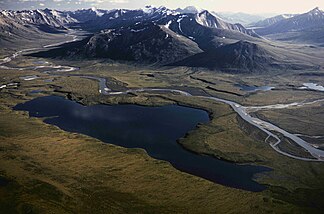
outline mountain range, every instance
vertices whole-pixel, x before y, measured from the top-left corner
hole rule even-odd
[[[305,43],[321,45],[322,47],[324,44],[324,12],[317,7],[310,11],[306,13],[295,15],[284,15],[275,17],[271,20],[267,19],[265,23],[257,23],[256,26],[261,27],[254,30],[260,35],[265,36],[270,38],[277,39],[285,41],[289,41]],[[268,24],[266,23],[268,20]]]
[[[7,45],[18,39],[26,39],[49,34],[66,33],[68,29],[81,29],[93,34],[83,40],[64,45],[45,52],[33,54],[33,56],[83,58],[107,58],[115,60],[124,60],[144,64],[177,66],[203,67],[215,70],[222,70],[230,72],[243,72],[264,71],[281,68],[303,68],[312,66],[317,67],[319,65],[312,65],[292,59],[293,63],[288,63],[290,57],[294,58],[292,54],[274,46],[262,37],[266,35],[317,28],[323,25],[323,12],[317,8],[305,14],[277,17],[256,23],[256,32],[252,29],[248,29],[240,24],[233,24],[225,21],[213,13],[192,7],[188,7],[184,9],[171,10],[165,7],[154,7],[148,6],[142,9],[134,10],[119,9],[109,10],[101,10],[94,8],[75,11],[60,11],[47,9],[43,10],[17,11],[0,11],[0,44]],[[286,52],[289,57],[277,57]]]
[[[250,25],[254,27],[258,27],[262,28],[263,27],[267,27],[275,24],[283,20],[291,18],[295,16],[297,14],[280,14],[282,15],[278,15],[273,17],[267,18],[251,24]]]
[[[239,23],[246,27],[251,25],[252,23],[256,23],[265,19],[270,16],[266,14],[265,15],[251,14],[250,14],[239,12],[233,13],[235,12],[212,12],[214,15],[222,19],[227,22],[232,23]]]

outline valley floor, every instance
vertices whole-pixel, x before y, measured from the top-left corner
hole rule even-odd
[[[154,87],[182,89],[198,95],[207,94],[234,101],[247,106],[259,106],[308,101],[323,99],[323,92],[301,89],[303,83],[312,82],[324,85],[324,72],[300,71],[253,75],[241,74],[228,74],[197,69],[193,70],[185,68],[158,68],[140,67],[127,64],[100,60],[84,61],[68,61],[20,56],[6,65],[17,69],[0,69],[0,86],[14,82],[19,84],[0,89],[0,178],[7,182],[0,182],[0,212],[9,213],[19,212],[60,213],[123,213],[127,212],[140,213],[262,213],[273,212],[278,213],[319,212],[323,209],[324,179],[324,163],[300,161],[284,156],[276,152],[264,141],[266,136],[257,129],[241,120],[230,107],[222,103],[182,96],[176,93],[135,93],[118,96],[105,96],[99,93],[98,82],[92,79],[79,78],[76,74],[105,77],[110,89],[117,90],[124,90],[128,88],[150,88]],[[12,107],[19,103],[49,94],[61,95],[87,105],[102,103],[109,104],[132,103],[143,105],[160,105],[175,103],[205,109],[211,113],[211,123],[200,125],[179,142],[187,149],[197,153],[211,155],[222,159],[239,163],[250,163],[270,167],[273,171],[258,175],[255,179],[269,188],[265,191],[256,193],[225,187],[176,170],[168,163],[150,158],[142,149],[127,149],[103,143],[97,140],[83,135],[64,132],[56,127],[44,124],[41,119],[29,118],[27,113],[13,111]],[[297,106],[281,109],[268,109],[255,112],[256,117],[269,121],[290,132],[309,136],[306,140],[321,148],[324,138],[313,138],[324,134],[322,102],[304,106]],[[37,70],[31,69],[21,70],[17,68],[33,66],[36,61],[46,61],[58,65],[69,65],[81,69],[68,72],[69,76],[55,76],[42,72],[47,70],[41,68]],[[282,138],[284,142],[280,148],[295,155],[304,156],[308,154],[292,142]],[[269,91],[243,91],[239,86],[270,86],[275,88]],[[24,80],[20,77],[37,75],[36,79]],[[40,93],[29,93],[38,89]]]

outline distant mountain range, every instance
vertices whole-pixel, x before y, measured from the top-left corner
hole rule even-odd
[[[212,14],[218,18],[223,20],[224,21],[232,24],[236,24],[238,23],[244,26],[248,26],[253,23],[263,20],[267,17],[269,17],[269,15],[265,16],[267,15],[250,14],[239,12],[233,13],[235,12],[219,12],[211,11],[211,15]],[[195,14],[204,11],[204,9],[198,8],[193,6],[189,6],[183,9],[179,8],[175,10],[176,12],[183,13],[191,13]]]
[[[74,25],[80,25],[84,29],[93,32],[95,34],[80,45],[80,43],[74,47],[69,46],[66,51],[58,50],[51,50],[52,56],[60,56],[98,58],[108,58],[118,60],[123,60],[134,61],[144,63],[153,63],[161,65],[171,64],[205,51],[211,51],[219,47],[241,40],[252,41],[260,38],[253,30],[246,29],[240,24],[230,24],[217,17],[205,10],[197,13],[182,13],[163,7],[147,7],[141,10],[123,10],[99,11],[100,14],[95,14],[93,10],[87,10],[72,12],[65,12],[65,17],[70,17],[78,21],[67,23],[70,27]],[[79,21],[85,16],[90,19]]]
[[[66,30],[65,24],[76,22],[76,20],[69,16],[65,15],[61,12],[45,9],[47,10],[22,11],[0,11],[0,45],[8,41],[20,38],[21,39],[27,39],[37,35],[41,32],[52,33],[58,33],[63,31],[61,30]]]
[[[115,60],[125,60],[140,63],[160,65],[202,67],[233,72],[251,72],[255,70],[264,71],[276,68],[287,67],[288,63],[283,62],[278,56],[282,51],[273,47],[269,44],[252,29],[248,29],[240,24],[233,24],[225,21],[216,15],[206,10],[202,10],[192,7],[188,7],[183,9],[171,10],[165,7],[154,7],[148,6],[142,9],[134,10],[117,9],[111,10],[101,10],[93,8],[75,11],[38,10],[22,11],[0,11],[0,44],[7,44],[18,39],[33,39],[43,34],[64,33],[70,28],[81,29],[92,33],[93,35],[81,41],[72,43],[44,52],[34,54],[34,56],[81,58],[109,58]],[[300,26],[306,26],[306,21],[301,21],[304,14],[285,18],[278,18],[256,23],[259,27],[256,31],[265,36],[266,32],[295,29],[306,29]],[[317,10],[311,11],[312,16],[307,15],[309,22],[308,27],[322,26],[320,19],[321,15],[315,15]],[[282,28],[280,23],[293,19],[294,26],[290,28],[286,25]],[[289,65],[290,68],[303,68],[303,65]],[[296,24],[297,19],[299,24]]]
[[[213,14],[227,22],[232,23],[239,23],[243,25],[244,26],[249,26],[253,23],[259,22],[260,21],[265,19],[269,16],[253,14],[242,13],[240,12],[235,13],[227,12],[212,12]]]
[[[254,29],[258,34],[263,36],[267,36],[271,38],[283,40],[288,41],[293,41],[305,43],[324,45],[324,11],[320,10],[318,7],[306,13],[295,15],[283,15],[275,17],[271,19],[265,20],[254,25],[261,28]]]
[[[282,15],[282,18],[278,17],[278,18],[274,23],[269,25],[257,31],[263,35],[278,33],[282,33],[287,32],[296,31],[311,30],[309,29],[324,27],[324,12],[318,8],[316,8],[306,13],[298,15],[290,15],[286,16]]]
[[[255,23],[249,24],[252,25],[254,27],[266,27],[276,24],[276,23],[286,19],[288,19],[293,17],[297,14],[281,14],[283,15],[279,15],[262,20]]]

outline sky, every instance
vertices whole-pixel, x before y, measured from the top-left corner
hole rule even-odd
[[[133,9],[142,8],[146,5],[160,6],[162,5],[172,9],[180,7],[181,8],[192,5],[201,8],[217,12],[242,12],[254,14],[271,13],[277,14],[288,13],[301,13],[306,12],[316,7],[324,8],[324,0],[0,0],[0,9],[9,9],[14,10],[46,8],[65,10],[74,10],[94,7],[102,9],[125,8]]]

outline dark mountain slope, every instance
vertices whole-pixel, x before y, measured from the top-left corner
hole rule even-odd
[[[131,27],[118,29],[119,30],[107,30],[91,37],[91,38],[72,46],[63,46],[54,50],[49,51],[36,54],[33,56],[56,57],[66,56],[80,58],[78,57],[97,58],[107,58],[115,60],[120,60],[135,61],[138,63],[151,63],[165,64],[181,60],[192,55],[202,52],[196,43],[187,38],[176,34],[163,26],[159,26],[152,23],[148,23],[144,24],[139,24]]]
[[[139,62],[158,63],[163,64],[180,60],[197,53],[202,52],[198,47],[197,44],[186,38],[182,37],[163,27],[150,23],[141,25],[141,24],[124,29],[116,30],[109,30],[103,33],[93,36],[89,41],[84,48],[84,52],[86,56],[97,57],[101,57],[114,59],[131,60]]]
[[[205,67],[211,69],[217,69],[225,71],[236,72],[243,72],[262,71],[267,70],[270,68],[275,68],[279,67],[278,61],[274,55],[268,51],[256,44],[244,41],[239,41],[239,42],[223,46],[209,52],[204,52],[188,58],[182,61],[170,65],[177,66],[201,67]]]
[[[85,45],[74,48],[73,51],[69,50],[66,52],[68,56],[73,57],[109,58],[111,59],[135,61],[139,63],[157,63],[160,65],[176,62],[198,53],[214,49],[220,46],[240,40],[244,40],[253,41],[257,39],[257,35],[241,26],[229,24],[219,20],[215,17],[206,11],[198,14],[181,14],[175,13],[163,7],[159,8],[146,8],[146,10],[114,10],[99,17],[111,20],[105,23],[106,27],[109,23],[110,29],[103,30],[99,33],[94,34]],[[146,17],[143,21],[131,20],[134,15],[139,19]],[[130,23],[137,22],[134,24]]]
[[[246,29],[242,25],[238,24],[231,24],[224,21],[216,17],[207,11],[203,11],[199,13],[193,14],[195,13],[182,14],[164,7],[154,8],[156,7],[147,7],[142,10],[126,10],[124,9],[112,10],[97,18],[81,24],[83,28],[94,32],[99,31],[105,29],[114,29],[122,27],[126,27],[131,26],[137,23],[150,22],[155,23],[161,25],[165,25],[171,20],[180,23],[185,17],[203,26],[215,29],[220,29],[229,30],[255,37],[259,37],[254,31]]]
[[[147,7],[141,10],[113,10],[109,11],[89,10],[83,10],[63,17],[75,19],[81,14],[87,14],[84,24],[100,28],[107,28],[95,33],[90,37],[82,41],[64,45],[49,51],[33,54],[33,56],[56,57],[68,57],[72,59],[105,58],[115,60],[124,60],[142,64],[191,66],[189,67],[201,67],[232,72],[261,72],[273,69],[297,69],[313,66],[312,62],[303,59],[304,55],[296,54],[279,46],[273,45],[259,36],[251,30],[245,28],[239,24],[230,24],[205,11],[194,14],[190,13],[181,14],[163,7],[158,8]],[[83,23],[77,20],[77,24]]]
[[[159,22],[161,24],[165,24],[166,27],[178,34],[186,37],[197,43],[201,49],[205,51],[213,49],[226,44],[232,43],[239,40],[256,41],[259,37],[251,31],[251,35],[240,32],[238,26],[237,28],[230,24],[229,25],[225,23],[216,21],[214,18],[208,19],[204,22],[201,18],[199,22],[196,19],[198,15],[193,16],[189,14],[181,14],[164,19]]]

